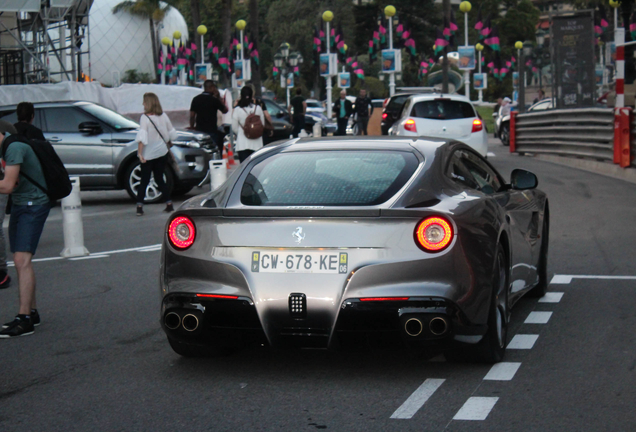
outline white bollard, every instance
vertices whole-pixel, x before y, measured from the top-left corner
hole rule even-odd
[[[83,227],[80,192],[80,181],[79,177],[70,177],[72,185],[72,190],[69,195],[61,200],[63,221],[64,243],[65,246],[60,256],[67,258],[89,255],[89,251],[84,246],[84,242]]]
[[[312,133],[313,137],[321,137],[322,135],[322,123],[321,121],[317,121],[313,126],[313,130]]]
[[[210,160],[209,164],[211,183],[211,192],[217,189],[227,180],[227,168],[226,164],[224,160]]]

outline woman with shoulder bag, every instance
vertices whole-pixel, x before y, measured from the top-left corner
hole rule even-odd
[[[265,119],[263,111],[260,106],[253,103],[253,90],[248,86],[241,88],[240,97],[232,115],[232,129],[237,132],[236,149],[241,163],[257,150],[263,147],[263,139],[262,135],[263,127],[265,123]],[[261,132],[259,137],[247,137],[251,134],[245,134],[246,122],[251,114],[260,118],[261,126],[260,124]]]
[[[164,172],[168,157],[173,157],[169,149],[178,136],[168,117],[163,111],[157,95],[153,93],[145,93],[143,97],[144,114],[140,120],[140,129],[135,140],[138,142],[138,157],[141,163],[141,178],[137,193],[137,216],[144,215],[143,206],[147,187],[150,181],[151,174],[154,174],[154,179],[166,202],[165,212],[170,212],[174,210],[169,189],[164,180]]]

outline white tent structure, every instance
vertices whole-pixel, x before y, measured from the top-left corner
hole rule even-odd
[[[126,70],[133,69],[140,73],[154,74],[156,67],[153,62],[149,20],[133,16],[125,12],[113,14],[111,9],[122,0],[49,0],[45,2],[38,0],[0,0],[0,84],[17,84],[44,83],[93,79],[107,85],[117,85]],[[170,8],[164,20],[157,27],[157,41],[166,36],[172,38],[174,31],[180,30],[183,43],[187,37],[187,25],[182,15],[175,8]]]

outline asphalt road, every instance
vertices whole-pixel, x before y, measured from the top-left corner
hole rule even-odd
[[[41,324],[33,336],[0,341],[0,431],[169,431],[182,430],[241,431],[308,431],[318,429],[345,431],[636,431],[636,336],[636,270],[633,257],[636,240],[636,191],[632,184],[526,157],[511,155],[493,139],[490,160],[506,177],[515,166],[536,172],[542,189],[548,193],[551,208],[550,295],[542,300],[522,298],[513,311],[506,362],[495,366],[444,362],[436,353],[418,354],[380,350],[342,353],[312,350],[282,351],[255,348],[217,359],[184,359],[173,353],[159,327],[158,248],[167,216],[160,205],[146,207],[146,216],[136,218],[134,204],[123,191],[83,193],[84,230],[89,259],[57,260],[63,247],[62,223],[59,206],[50,214],[36,259],[53,258],[35,263]],[[18,308],[16,287],[0,291],[0,319],[10,320]]]

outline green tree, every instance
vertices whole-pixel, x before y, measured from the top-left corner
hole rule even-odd
[[[149,19],[151,41],[154,67],[158,64],[158,58],[157,53],[158,52],[156,23],[162,21],[171,6],[167,0],[162,1],[158,0],[125,0],[115,6],[112,11],[114,15],[120,12],[125,12],[138,17]]]

